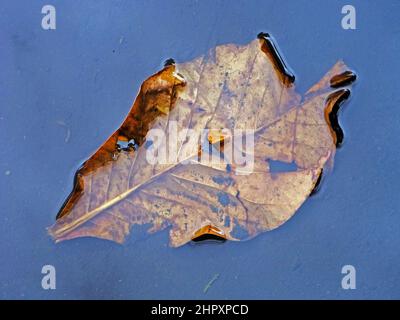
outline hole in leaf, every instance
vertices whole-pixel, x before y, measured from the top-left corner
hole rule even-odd
[[[277,160],[273,160],[269,159],[268,161],[271,173],[289,172],[293,172],[298,170],[298,168],[295,162],[293,162],[289,163]]]

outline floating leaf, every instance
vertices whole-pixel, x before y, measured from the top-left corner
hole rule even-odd
[[[172,246],[180,246],[191,240],[207,236],[233,240],[249,239],[262,232],[276,228],[289,219],[313,191],[318,183],[324,167],[332,163],[336,148],[343,136],[337,121],[337,111],[341,102],[349,96],[349,89],[332,89],[349,85],[356,78],[343,62],[339,62],[315,85],[302,98],[294,89],[294,77],[282,60],[271,38],[266,34],[261,34],[258,39],[244,46],[230,44],[218,46],[205,55],[186,63],[176,65],[171,58],[162,70],[144,81],[132,108],[122,125],[77,171],[73,190],[58,214],[56,222],[48,231],[56,241],[88,236],[103,238],[122,243],[134,225],[150,225],[149,233],[170,227],[170,242]],[[164,142],[160,143],[150,134],[161,131],[166,133]],[[246,162],[235,161],[233,155],[251,159],[251,166]],[[149,161],[149,152],[165,161]],[[244,143],[252,140],[251,148]]]

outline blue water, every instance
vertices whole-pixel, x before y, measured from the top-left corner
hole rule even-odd
[[[85,298],[219,298],[224,299],[259,298],[400,298],[400,198],[399,145],[400,127],[399,98],[400,1],[350,1],[357,11],[357,30],[341,29],[341,7],[349,1],[111,1],[8,1],[0,6],[0,298],[78,299]],[[338,151],[333,172],[325,177],[320,192],[306,202],[292,219],[280,228],[247,242],[218,244],[187,245],[177,249],[168,248],[168,231],[149,236],[137,231],[123,246],[97,239],[79,239],[55,245],[44,230],[53,223],[56,213],[71,189],[74,171],[120,124],[128,111],[142,81],[161,67],[164,60],[171,57],[180,62],[190,60],[219,44],[232,42],[244,44],[254,39],[260,31],[271,32],[287,61],[296,74],[299,92],[303,92],[316,81],[341,57],[360,75],[350,100],[339,117],[345,132],[344,146]],[[51,3],[57,9],[57,30],[44,31],[41,27],[41,6]],[[352,264],[357,270],[357,290],[341,289],[341,267]],[[41,268],[47,264],[56,266],[57,290],[43,290]],[[217,273],[218,277],[205,294],[204,288]]]

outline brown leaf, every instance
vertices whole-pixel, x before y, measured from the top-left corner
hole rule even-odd
[[[248,239],[262,232],[276,228],[289,219],[313,191],[326,165],[332,163],[337,144],[341,142],[342,135],[336,116],[340,103],[349,96],[349,89],[333,89],[350,83],[356,78],[341,61],[302,97],[294,91],[293,78],[268,35],[262,33],[258,39],[244,46],[230,44],[218,46],[205,55],[186,63],[176,65],[170,62],[164,69],[144,81],[132,108],[123,124],[77,172],[73,191],[59,212],[56,222],[48,231],[56,241],[85,236],[99,237],[122,243],[133,225],[151,224],[150,232],[158,231],[170,226],[170,244],[179,247],[194,238],[209,235],[232,240]],[[177,151],[175,157],[163,163],[150,164],[147,157],[149,150],[156,150],[156,141],[150,138],[150,130],[161,129],[170,137],[175,129],[181,133],[177,142],[167,140],[165,145]],[[251,170],[245,164],[207,161],[207,155],[218,153],[218,159],[230,159],[236,148],[239,154],[253,156],[254,162]],[[254,152],[234,143],[239,129],[254,131]],[[274,161],[295,165],[295,171],[275,172],[271,166]],[[204,129],[208,129],[206,143],[190,138],[188,128],[199,134]]]

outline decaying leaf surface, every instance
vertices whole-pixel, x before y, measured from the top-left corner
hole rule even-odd
[[[332,162],[341,133],[336,117],[339,104],[349,96],[349,89],[338,88],[352,83],[353,75],[341,60],[302,97],[295,90],[292,76],[285,73],[268,36],[265,35],[243,47],[231,44],[218,46],[207,54],[187,63],[167,65],[164,69],[144,81],[132,108],[123,124],[77,172],[73,191],[59,212],[56,222],[48,231],[56,241],[88,236],[103,238],[122,243],[134,225],[151,224],[149,232],[154,232],[170,227],[170,242],[172,246],[180,246],[198,236],[209,234],[232,240],[243,240],[279,226],[291,217],[315,188],[324,167]],[[165,164],[150,164],[146,157],[149,141],[147,136],[150,129],[159,128],[165,131],[175,120],[180,131],[210,129],[208,141],[212,148],[216,147],[222,156],[229,151],[229,142],[235,137],[221,134],[221,128],[254,130],[254,165],[251,172],[242,172],[241,166],[199,162],[199,153],[205,152],[205,147],[183,135],[177,142],[177,161]],[[275,173],[270,166],[271,161],[295,164],[296,170]]]

